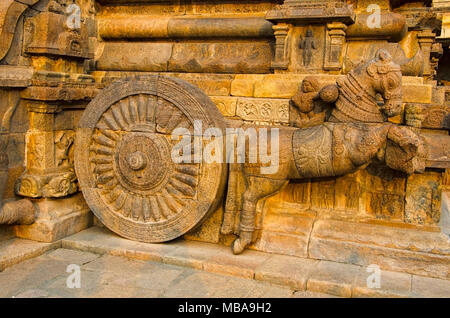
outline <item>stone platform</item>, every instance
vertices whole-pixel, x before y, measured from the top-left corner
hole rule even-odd
[[[65,249],[57,249],[11,267],[0,273],[0,297],[29,298],[41,298],[106,297],[118,298],[127,297],[137,297],[141,298],[164,297],[186,298],[195,297],[279,297],[330,297],[330,295],[307,292],[297,292],[287,287],[231,276],[208,273],[190,268],[165,264],[151,261],[144,261],[109,255],[104,255]],[[66,282],[69,275],[66,271],[69,264],[75,264],[80,266],[80,288],[68,288]]]
[[[407,297],[450,297],[450,281],[405,273],[381,270],[380,288],[368,288],[367,279],[371,273],[367,272],[367,267],[334,262],[259,252],[250,250],[238,256],[232,254],[228,247],[208,243],[180,240],[162,244],[150,244],[134,242],[120,237],[104,228],[94,227],[52,244],[34,242],[21,239],[13,239],[1,242],[0,255],[1,262],[0,285],[7,286],[2,290],[1,297],[191,297]],[[65,284],[67,276],[66,269],[68,264],[77,264],[81,266],[81,274],[85,279],[86,288],[79,290],[66,289]]]
[[[7,268],[24,261],[41,255],[51,250],[61,247],[61,242],[59,241],[52,243],[42,243],[24,239],[12,238],[4,241],[0,241],[0,272]]]
[[[333,262],[265,253],[254,251],[246,251],[243,255],[236,256],[231,253],[228,247],[207,243],[179,240],[164,244],[149,244],[133,242],[117,236],[104,228],[94,227],[62,240],[62,247],[66,249],[73,249],[98,254],[105,254],[186,267],[217,274],[224,274],[288,287],[295,291],[303,291],[323,293],[344,297],[450,297],[450,281],[391,271],[381,271],[381,289],[367,288],[367,277],[371,274],[366,271],[368,267]]]

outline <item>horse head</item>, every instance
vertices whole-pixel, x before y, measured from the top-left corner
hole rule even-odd
[[[394,63],[392,57],[386,50],[381,49],[376,52],[376,57],[367,63],[366,71],[373,80],[372,85],[375,92],[381,95],[384,101],[381,106],[381,110],[384,112],[386,116],[391,117],[400,113],[402,108],[402,75],[400,66],[398,64]]]

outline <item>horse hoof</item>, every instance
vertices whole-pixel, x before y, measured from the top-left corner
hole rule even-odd
[[[237,255],[243,252],[244,248],[241,243],[240,239],[239,238],[234,240],[231,247],[233,254]]]
[[[249,244],[249,242],[246,242],[240,238],[236,238],[238,239],[235,239],[231,246],[233,254],[237,255],[242,253]]]

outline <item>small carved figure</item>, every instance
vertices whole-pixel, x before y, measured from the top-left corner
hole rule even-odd
[[[313,50],[317,49],[316,43],[315,43],[312,30],[308,29],[306,32],[305,38],[301,37],[300,39],[300,43],[299,48],[303,50],[303,65],[306,67],[310,65],[312,60]]]
[[[55,150],[56,162],[57,166],[58,166],[62,165],[65,161],[69,163],[69,153],[70,149],[73,144],[74,140],[73,136],[69,136],[65,133],[61,133],[60,135],[56,137],[55,144]]]
[[[306,76],[302,82],[297,93],[291,98],[291,111],[290,124],[295,127],[306,127],[316,125],[324,122],[325,116],[324,103],[320,100],[319,91],[319,83],[317,79],[311,76]]]

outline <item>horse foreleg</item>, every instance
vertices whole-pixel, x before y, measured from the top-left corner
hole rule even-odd
[[[232,234],[234,230],[235,224],[235,217],[239,208],[238,204],[240,203],[238,190],[239,186],[239,179],[242,175],[242,168],[240,164],[230,164],[229,172],[228,185],[227,195],[224,214],[221,229],[221,234]]]
[[[239,237],[232,243],[232,250],[234,254],[239,254],[243,252],[247,246],[252,243],[253,235],[255,230],[256,216],[256,207],[259,200],[277,193],[289,181],[285,180],[277,180],[261,177],[248,176],[250,177],[246,177],[246,188],[243,194],[242,207],[240,218],[240,228]]]
[[[243,201],[242,208],[240,216],[240,229],[239,236],[232,244],[232,250],[234,254],[240,254],[252,241],[253,234],[255,229],[256,207],[258,201],[257,196],[257,191],[251,187],[248,187],[245,191],[243,195]]]

